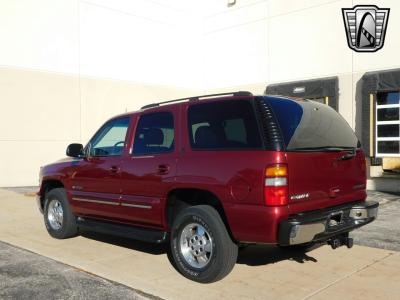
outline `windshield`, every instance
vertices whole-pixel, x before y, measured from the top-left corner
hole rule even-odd
[[[287,150],[311,150],[330,151],[356,148],[358,145],[358,140],[351,128],[342,116],[329,106],[310,100],[291,100],[282,98],[268,97],[263,97],[263,101],[265,101],[271,106],[279,124]]]

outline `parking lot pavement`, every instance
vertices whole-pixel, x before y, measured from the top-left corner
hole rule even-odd
[[[44,228],[42,218],[37,209],[32,197],[5,190],[0,190],[0,240],[31,251],[79,269],[164,299],[318,299],[322,298],[327,299],[374,299],[378,298],[397,299],[400,294],[400,271],[400,252],[361,246],[356,246],[349,250],[343,247],[333,250],[326,246],[320,247],[306,253],[297,252],[292,250],[283,250],[270,246],[251,246],[241,251],[236,265],[232,273],[223,280],[213,284],[203,285],[187,280],[177,273],[168,261],[167,246],[146,244],[135,241],[94,234],[90,234],[66,240],[51,239]],[[22,269],[16,269],[16,274],[23,273]],[[7,285],[13,284],[10,279]],[[34,295],[29,298],[38,299]]]
[[[368,199],[371,200],[378,201],[380,205],[377,219],[373,223],[352,232],[351,235],[353,237],[356,244],[361,245],[385,249],[400,251],[400,195],[391,194],[373,191],[368,191]]]
[[[125,286],[90,274],[34,253],[0,242],[0,299],[138,299],[150,299]]]

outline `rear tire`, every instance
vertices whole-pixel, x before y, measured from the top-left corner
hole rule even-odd
[[[217,281],[221,279],[231,272],[237,260],[238,252],[238,247],[232,240],[219,214],[213,207],[206,205],[199,205],[183,209],[177,216],[173,223],[171,230],[171,254],[176,267],[181,274],[191,280],[202,283],[209,283]]]
[[[63,188],[57,188],[53,189],[46,194],[46,198],[44,208],[44,222],[47,230],[50,235],[55,238],[60,239],[64,239],[76,236],[78,232],[78,230],[75,217],[72,213],[70,209],[65,189]]]

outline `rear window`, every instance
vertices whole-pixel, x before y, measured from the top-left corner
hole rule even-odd
[[[223,149],[227,150],[242,149],[260,149],[262,146],[258,127],[253,108],[250,102],[245,100],[235,100],[231,101],[223,101],[208,103],[198,104],[190,106],[188,112],[188,121],[190,142],[193,149]]]
[[[296,150],[317,148],[356,148],[358,145],[358,140],[353,131],[343,117],[334,110],[328,106],[314,101],[306,100],[301,100],[295,101],[286,99],[269,97],[263,97],[263,100],[270,104],[279,124],[287,150]]]
[[[174,151],[174,122],[172,113],[168,112],[156,112],[158,113],[153,113],[142,115],[137,126],[134,143],[133,152],[135,156],[166,153]]]

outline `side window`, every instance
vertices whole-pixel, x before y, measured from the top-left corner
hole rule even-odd
[[[193,149],[227,149],[260,149],[262,146],[258,127],[254,111],[249,101],[241,100],[235,100],[233,101],[226,101],[215,103],[210,103],[198,104],[190,106],[188,111],[189,133],[190,142]]]
[[[135,156],[165,153],[170,152],[174,150],[174,132],[173,115],[169,112],[161,112],[157,113],[146,114],[141,116],[137,126],[135,136],[133,148],[133,155]]]
[[[95,136],[90,144],[90,156],[117,156],[121,155],[124,147],[126,136],[127,130],[129,125],[130,117],[125,117],[127,118],[122,118],[113,120],[105,124]]]

